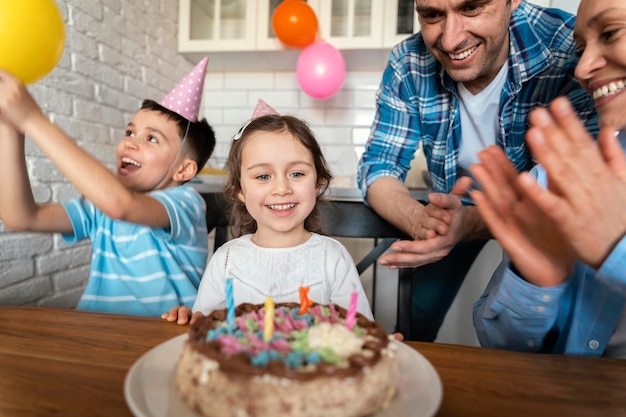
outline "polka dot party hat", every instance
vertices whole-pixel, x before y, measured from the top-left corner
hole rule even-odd
[[[237,133],[233,136],[233,140],[237,140],[241,138],[246,128],[254,119],[267,115],[271,114],[276,115],[280,115],[276,110],[264,101],[262,99],[258,99],[258,101],[251,117],[249,121],[241,127]]]
[[[191,122],[197,122],[202,95],[205,76],[208,63],[208,57],[205,57],[189,72],[161,102],[160,104],[172,111],[177,113]]]
[[[279,115],[277,111],[264,101],[262,99],[258,99],[258,101],[253,113],[251,119],[255,119],[262,116],[270,114]]]

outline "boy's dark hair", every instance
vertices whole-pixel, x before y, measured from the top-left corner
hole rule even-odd
[[[256,118],[243,128],[241,136],[232,143],[227,161],[227,168],[229,175],[224,191],[225,196],[232,207],[230,219],[231,233],[236,237],[255,232],[257,228],[256,220],[248,213],[244,203],[239,200],[238,195],[241,191],[241,160],[242,150],[247,138],[253,133],[258,131],[273,132],[289,132],[307,149],[311,152],[317,175],[317,184],[319,188],[317,201],[323,200],[324,195],[333,177],[317,141],[308,124],[304,121],[296,117],[287,115],[275,115],[271,114]],[[323,234],[321,213],[317,204],[305,220],[304,226],[307,231]]]
[[[189,124],[189,129],[187,133],[186,145],[190,153],[190,157],[198,164],[198,172],[200,172],[207,162],[215,147],[216,140],[213,128],[209,124],[205,118],[196,122],[190,122],[179,114],[168,109],[153,100],[144,100],[141,106],[142,110],[156,111],[165,114],[171,120],[176,121],[180,137],[184,138]]]

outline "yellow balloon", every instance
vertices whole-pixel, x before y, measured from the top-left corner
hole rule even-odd
[[[62,55],[65,41],[64,21],[54,0],[0,0],[0,66],[21,80],[25,83],[31,83],[45,76],[55,67]]]

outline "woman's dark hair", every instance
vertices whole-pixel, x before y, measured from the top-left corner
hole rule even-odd
[[[264,115],[251,121],[243,129],[239,138],[232,143],[226,164],[229,175],[224,191],[226,198],[232,206],[230,220],[232,237],[237,237],[255,232],[257,228],[256,222],[246,209],[245,204],[240,201],[238,196],[241,191],[241,164],[242,150],[249,136],[254,133],[260,131],[281,133],[288,132],[310,151],[313,159],[317,175],[318,196],[317,202],[322,199],[332,179],[332,175],[318,143],[308,124],[302,120],[292,115]],[[318,233],[322,233],[321,227],[322,223],[320,211],[317,204],[305,220],[304,226],[307,231]]]
[[[169,120],[173,120],[177,123],[179,134],[181,138],[185,138],[185,132],[187,132],[187,136],[185,145],[189,151],[189,156],[197,163],[198,169],[198,173],[205,166],[215,147],[216,140],[213,128],[209,124],[205,118],[196,122],[190,122],[179,114],[168,109],[153,100],[144,100],[140,110],[147,110],[159,112],[167,116]]]

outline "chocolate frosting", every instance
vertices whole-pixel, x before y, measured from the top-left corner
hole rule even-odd
[[[207,332],[220,326],[227,318],[227,309],[216,310],[194,322],[189,331],[188,343],[191,348],[210,359],[219,363],[220,370],[232,376],[248,377],[267,374],[297,380],[305,380],[324,376],[343,377],[357,377],[362,372],[363,368],[375,365],[381,358],[382,352],[387,346],[389,342],[388,335],[379,323],[370,320],[361,314],[357,313],[356,324],[365,330],[367,336],[360,353],[352,354],[348,359],[349,367],[340,367],[324,362],[302,368],[291,369],[282,362],[277,360],[270,361],[266,367],[255,366],[251,364],[249,356],[243,352],[232,355],[225,355],[220,352],[221,346],[217,341],[211,341],[207,339]],[[235,315],[238,316],[262,309],[265,305],[244,303],[236,307]],[[299,308],[299,304],[292,303],[279,303],[274,307]],[[346,317],[346,309],[336,305],[334,307],[341,319]]]

